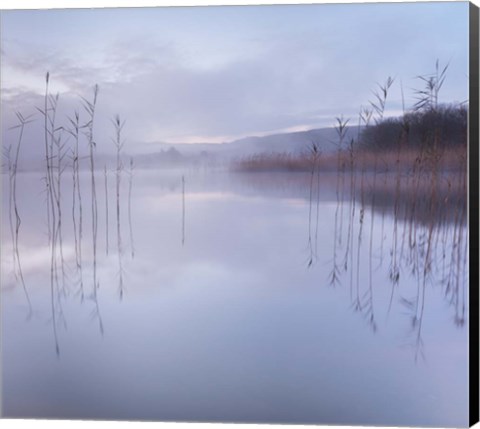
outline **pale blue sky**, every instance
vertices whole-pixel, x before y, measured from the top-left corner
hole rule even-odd
[[[68,113],[77,105],[78,95],[88,96],[91,87],[96,83],[100,85],[99,114],[107,118],[119,113],[127,118],[129,138],[139,142],[157,141],[190,142],[196,141],[219,142],[247,135],[330,126],[340,114],[354,119],[361,105],[367,105],[376,82],[382,82],[389,76],[397,78],[388,103],[391,115],[401,111],[400,80],[403,84],[407,105],[413,104],[412,89],[420,86],[417,75],[433,72],[437,58],[443,64],[451,62],[440,100],[447,102],[463,101],[468,98],[468,2],[443,3],[412,3],[224,7],[1,11],[1,77],[3,114],[6,125],[14,108],[33,113],[33,105],[43,94],[45,71],[50,70],[53,89],[60,92],[63,110]]]

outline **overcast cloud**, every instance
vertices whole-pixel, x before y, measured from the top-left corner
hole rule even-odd
[[[150,142],[222,142],[245,136],[330,126],[338,115],[355,118],[361,105],[367,103],[376,82],[382,82],[389,76],[397,78],[388,103],[390,115],[401,112],[401,94],[399,82],[403,83],[407,105],[413,104],[412,88],[420,86],[417,75],[433,72],[437,58],[443,64],[450,62],[449,73],[440,97],[444,102],[465,101],[468,95],[468,3],[429,3],[176,8],[160,8],[35,11],[1,11],[1,57],[2,136],[5,141],[13,137],[9,127],[14,124],[14,109],[26,114],[35,113],[35,106],[42,106],[46,71],[50,71],[52,91],[60,92],[60,119],[80,108],[79,96],[90,97],[93,84],[100,85],[97,130],[100,151],[110,151],[111,117],[118,113],[127,120],[125,131],[130,153]],[[37,141],[41,119],[37,112],[37,123],[31,126],[25,140],[32,154],[41,154],[42,144]]]

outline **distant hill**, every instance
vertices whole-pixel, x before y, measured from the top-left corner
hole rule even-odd
[[[229,143],[235,150],[245,154],[264,153],[268,152],[281,153],[285,152],[296,153],[301,153],[307,151],[311,144],[315,142],[323,152],[331,152],[337,149],[338,138],[337,131],[333,128],[323,128],[305,131],[267,135],[262,137],[248,137],[233,141]],[[345,139],[346,143],[352,138],[356,138],[357,134],[357,127],[349,127]]]
[[[168,165],[175,166],[185,164],[207,164],[211,165],[257,154],[268,153],[287,153],[298,154],[308,151],[313,141],[324,154],[337,150],[338,136],[335,128],[322,128],[297,132],[273,134],[265,136],[251,136],[220,144],[208,143],[193,143],[189,144],[179,143],[174,144],[164,143],[155,144],[156,152],[134,156],[138,165],[151,166],[157,165],[161,166]],[[353,138],[357,137],[358,127],[348,127],[345,139],[345,145]]]

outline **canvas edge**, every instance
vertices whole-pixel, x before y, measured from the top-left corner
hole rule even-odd
[[[469,425],[473,427],[479,420],[479,326],[480,322],[479,313],[479,231],[478,227],[479,219],[479,90],[479,9],[474,3],[470,2],[469,7],[469,126],[469,212],[470,262],[469,285],[470,293],[469,332],[469,412]]]

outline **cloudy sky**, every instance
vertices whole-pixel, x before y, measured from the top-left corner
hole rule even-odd
[[[422,86],[416,76],[433,72],[437,58],[442,65],[451,62],[440,100],[447,102],[463,101],[468,98],[468,2],[455,3],[431,3],[217,7],[1,11],[1,60],[2,138],[9,139],[15,108],[26,114],[35,113],[35,106],[42,106],[46,71],[50,71],[52,91],[60,94],[59,122],[79,108],[79,96],[91,97],[91,89],[96,82],[100,88],[97,126],[98,140],[104,139],[108,148],[112,127],[109,119],[117,113],[126,119],[125,134],[131,152],[148,150],[156,142],[222,142],[245,136],[332,126],[336,116],[356,117],[361,105],[367,105],[377,82],[384,82],[389,75],[396,79],[388,104],[390,114],[401,113],[401,81],[404,89],[407,107],[413,103],[413,89]],[[41,120],[37,112],[37,124],[32,125],[25,139],[33,152],[43,145],[35,140]]]

